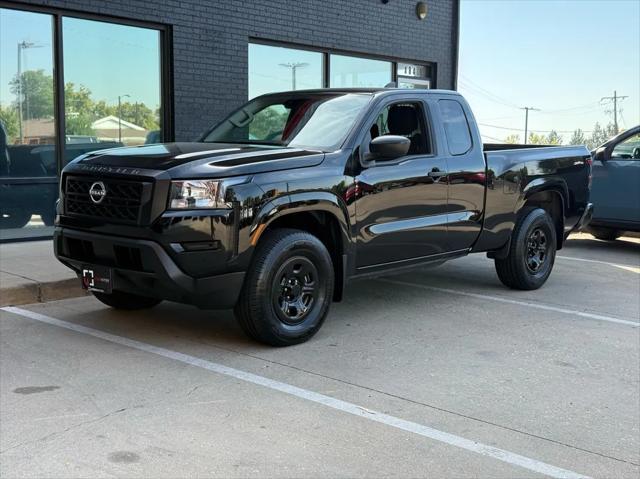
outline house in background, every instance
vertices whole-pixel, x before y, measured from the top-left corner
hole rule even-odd
[[[144,144],[147,133],[146,129],[138,125],[121,119],[113,115],[110,115],[97,120],[92,123],[91,127],[94,131],[98,141],[115,141],[124,143],[128,145],[133,145]]]

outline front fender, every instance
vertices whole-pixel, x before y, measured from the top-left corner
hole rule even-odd
[[[349,224],[349,217],[346,206],[337,196],[329,192],[311,191],[283,195],[273,199],[263,205],[255,216],[249,231],[249,244],[254,247],[258,242],[263,232],[276,220],[284,216],[302,212],[307,213],[322,211],[331,214],[337,221],[340,227],[343,253],[349,254],[352,242]]]

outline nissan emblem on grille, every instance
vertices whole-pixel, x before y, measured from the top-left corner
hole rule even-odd
[[[89,195],[93,203],[98,204],[102,202],[105,197],[107,192],[104,183],[99,181],[92,184],[89,190]]]

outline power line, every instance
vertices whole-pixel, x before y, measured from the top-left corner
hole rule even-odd
[[[478,123],[478,125],[493,128],[505,130],[522,132],[525,129],[519,128],[508,127],[502,126],[483,123]],[[576,130],[545,130],[531,129],[527,131],[535,133],[548,133],[552,132],[561,133],[572,133]],[[594,130],[581,130],[582,132],[586,133],[590,133]]]

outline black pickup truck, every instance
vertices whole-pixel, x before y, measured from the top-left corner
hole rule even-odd
[[[530,290],[542,286],[552,270],[556,253],[569,233],[590,220],[591,155],[585,147],[528,147],[482,144],[470,107],[460,95],[452,91],[387,89],[343,90],[331,89],[270,94],[251,100],[204,135],[199,142],[161,144],[96,151],[77,158],[63,170],[54,242],[57,258],[77,272],[84,286],[109,307],[128,309],[150,307],[165,299],[211,309],[234,307],[239,323],[250,337],[272,345],[292,345],[309,339],[322,325],[332,301],[339,301],[349,280],[452,259],[474,252],[486,252],[494,260],[499,279],[510,288]]]

